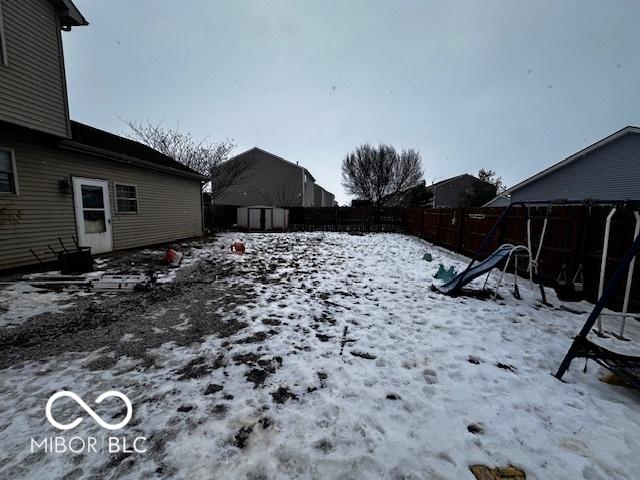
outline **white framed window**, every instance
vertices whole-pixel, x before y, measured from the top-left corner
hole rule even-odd
[[[0,147],[0,195],[19,195],[15,158],[15,155],[13,150]]]
[[[6,41],[4,27],[2,11],[2,7],[0,3],[0,65],[6,66],[8,65],[8,61],[6,45]]]
[[[138,213],[138,204],[137,187],[133,185],[115,183],[116,210],[117,213],[121,213],[134,214]]]

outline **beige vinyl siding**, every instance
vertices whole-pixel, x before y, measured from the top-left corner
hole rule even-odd
[[[53,6],[49,0],[0,0],[2,11],[6,45],[7,65],[0,65],[0,120],[32,128],[57,135],[68,137],[68,109],[66,101],[66,87],[64,77],[64,67],[58,18]]]
[[[59,186],[59,181],[72,176],[109,180],[114,250],[118,250],[171,241],[196,236],[202,233],[200,181],[127,165],[91,156],[67,151],[54,147],[28,145],[15,141],[8,141],[0,136],[0,146],[14,149],[20,191],[19,195],[0,197],[0,270],[36,262],[28,249],[32,248],[47,260],[53,260],[53,255],[47,253],[47,243],[59,249],[58,237],[62,237],[67,245],[72,245],[71,235],[76,235],[75,211],[72,194],[63,192]],[[115,206],[115,183],[136,185],[138,198],[138,213],[117,214]]]

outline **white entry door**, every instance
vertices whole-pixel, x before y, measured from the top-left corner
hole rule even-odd
[[[93,254],[108,252],[113,250],[111,218],[108,182],[103,180],[74,177],[73,181],[74,199],[79,245],[90,247]]]

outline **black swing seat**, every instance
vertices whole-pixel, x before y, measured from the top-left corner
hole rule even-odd
[[[575,339],[573,356],[591,359],[619,377],[627,383],[640,390],[640,357],[621,354],[609,350],[582,337],[579,337]]]

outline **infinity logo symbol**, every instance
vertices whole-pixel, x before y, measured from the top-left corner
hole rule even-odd
[[[102,393],[95,401],[97,405],[107,398],[114,397],[120,398],[125,404],[127,408],[127,412],[124,420],[116,424],[111,424],[105,421],[75,393],[63,390],[52,395],[47,402],[45,411],[48,421],[55,427],[61,430],[69,430],[74,428],[82,422],[83,418],[77,418],[70,423],[64,424],[57,422],[53,417],[51,411],[54,402],[62,397],[68,397],[72,399],[79,405],[103,428],[111,430],[116,430],[125,426],[131,420],[133,409],[130,400],[122,393],[113,390]]]

